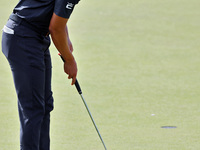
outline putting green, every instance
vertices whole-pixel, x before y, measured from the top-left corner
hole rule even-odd
[[[79,68],[78,75],[79,82],[82,88],[83,94],[106,145],[109,150],[198,150],[200,147],[200,119],[199,98],[200,84],[199,80],[200,76],[200,39],[199,0],[169,0],[165,1],[157,0],[122,0],[108,1],[104,0],[98,1],[87,0],[82,0],[76,8],[69,21],[69,31],[74,47],[74,54]],[[53,44],[51,50],[53,65],[53,73],[52,86],[54,94],[55,104],[55,108],[51,117],[51,150],[103,150],[103,146],[96,132],[78,93],[67,78],[63,71],[63,65]],[[6,150],[19,149],[19,125],[17,107],[17,102],[10,69],[8,64],[2,53],[0,53],[0,118],[1,122],[0,127],[0,145],[1,149]],[[1,12],[0,25],[1,29],[5,23],[17,0],[1,1],[0,4]],[[164,126],[177,128],[162,128]]]

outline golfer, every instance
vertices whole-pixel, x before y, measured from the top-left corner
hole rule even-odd
[[[50,150],[50,138],[49,134],[50,124],[50,113],[53,109],[53,100],[51,88],[51,69],[52,67],[49,49],[50,41],[49,33],[50,34],[55,46],[65,60],[64,66],[64,70],[70,80],[72,78],[72,85],[76,82],[77,68],[76,62],[72,54],[73,48],[69,38],[66,24],[75,6],[80,0],[20,0],[3,29],[2,42],[2,50],[10,65],[12,72],[17,95],[18,97],[18,106],[20,122],[20,150]]]

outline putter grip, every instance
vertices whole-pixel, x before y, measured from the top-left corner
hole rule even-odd
[[[76,78],[75,85],[75,86],[79,94],[82,94],[82,91],[79,84],[77,79]],[[58,55],[60,56],[63,62],[65,62],[65,61],[61,54],[59,53]]]
[[[79,84],[77,79],[76,78],[75,85],[77,90],[79,94],[82,94],[82,91]]]

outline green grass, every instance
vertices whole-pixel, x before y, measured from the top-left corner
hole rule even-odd
[[[76,8],[69,22],[69,30],[75,49],[74,54],[79,68],[78,77],[85,98],[103,138],[108,150],[196,150],[200,149],[200,97],[199,93],[200,89],[200,84],[199,80],[200,74],[200,41],[199,0],[169,0],[165,1],[157,0],[138,0],[108,1],[104,0],[98,1],[94,1],[90,0],[86,1],[82,0]],[[55,48],[52,44],[51,50],[53,63],[53,77],[52,81],[55,103],[55,109],[52,113],[51,122],[51,150],[102,150],[103,147],[81,100],[74,87],[70,86],[70,82],[67,77],[63,72],[62,62],[58,56]],[[6,150],[19,149],[19,125],[17,109],[17,102],[9,66],[4,56],[0,52],[0,118],[1,122],[0,129],[0,145],[1,149]],[[13,7],[17,1],[15,0],[11,4],[7,1],[0,2],[1,12],[0,27],[3,27]],[[177,126],[177,129],[162,129],[161,126]]]

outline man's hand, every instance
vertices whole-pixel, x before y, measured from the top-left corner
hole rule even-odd
[[[69,61],[65,61],[64,64],[64,70],[67,75],[68,73],[68,79],[72,79],[72,81],[71,85],[75,84],[77,73],[77,65],[75,60],[73,59],[74,60],[67,62]]]
[[[72,79],[72,81],[71,85],[75,84],[77,73],[77,65],[75,60],[72,60],[74,61],[70,61],[72,62],[70,63],[65,62],[64,65],[64,69],[65,73],[69,74],[68,75],[68,79]],[[73,46],[69,37],[68,31],[67,33],[68,37],[67,38],[68,42],[68,46],[71,53],[73,52]]]

